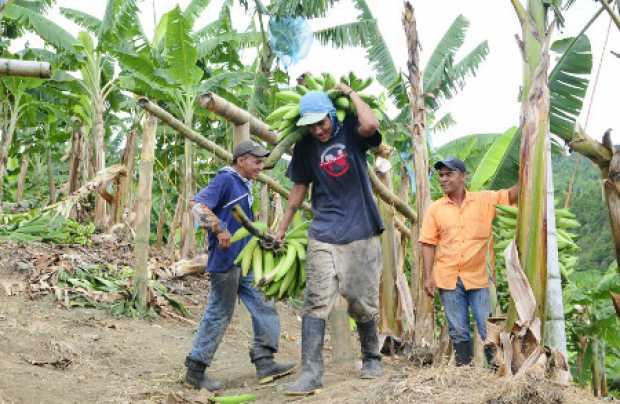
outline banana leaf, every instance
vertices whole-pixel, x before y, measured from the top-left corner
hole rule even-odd
[[[469,188],[472,191],[478,191],[484,187],[489,181],[493,179],[497,171],[500,167],[518,131],[517,128],[512,127],[503,134],[495,138],[493,142],[486,152],[477,166],[472,176]]]

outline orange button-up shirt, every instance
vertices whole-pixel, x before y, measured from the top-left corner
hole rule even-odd
[[[495,204],[509,204],[508,190],[495,191],[466,192],[465,199],[460,207],[446,196],[436,201],[430,206],[425,215],[420,233],[419,242],[436,246],[433,274],[437,287],[443,289],[455,289],[458,276],[460,277],[466,289],[488,288],[488,276],[486,272],[486,262],[488,251],[491,265],[495,262],[492,246],[492,222],[495,216]]]

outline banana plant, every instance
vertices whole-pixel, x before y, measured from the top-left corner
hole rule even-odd
[[[0,92],[2,96],[0,99],[0,115],[2,119],[3,126],[1,131],[3,135],[0,144],[0,209],[4,198],[4,184],[6,172],[6,165],[9,154],[9,150],[13,142],[14,135],[18,125],[21,116],[25,109],[33,100],[29,93],[30,90],[39,86],[44,82],[40,79],[8,77],[4,77],[0,79]]]
[[[620,293],[620,283],[614,263],[603,273],[598,270],[590,270],[576,271],[571,274],[564,289],[564,296],[566,303],[567,330],[569,347],[571,353],[572,373],[577,383],[582,384],[590,382],[595,396],[604,396],[607,389],[605,379],[620,379],[620,337],[617,331],[620,325],[610,298],[610,293]]]

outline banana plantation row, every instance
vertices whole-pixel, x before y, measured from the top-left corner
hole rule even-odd
[[[380,278],[375,297],[379,307],[348,310],[357,324],[364,360],[362,378],[380,375],[372,341],[376,326],[394,349],[412,349],[425,361],[443,361],[447,323],[457,365],[471,362],[471,342],[456,335],[445,289],[488,290],[489,308],[477,328],[490,366],[505,377],[530,372],[541,363],[555,381],[590,383],[596,396],[620,394],[620,276],[620,158],[608,132],[600,142],[578,123],[593,73],[593,53],[586,31],[605,16],[617,23],[619,3],[603,0],[592,5],[592,18],[576,37],[563,37],[556,32],[571,1],[508,1],[522,27],[518,45],[523,57],[520,114],[508,128],[497,128],[497,134],[466,136],[437,148],[429,147],[429,139],[454,125],[452,115],[438,116],[440,108],[462,90],[491,52],[486,41],[462,50],[469,23],[463,15],[454,19],[422,67],[414,8],[405,1],[401,20],[407,41],[407,71],[401,72],[391,56],[399,50],[388,47],[366,0],[353,1],[358,13],[355,21],[311,33],[323,46],[364,48],[375,77],[361,77],[353,71],[338,78],[327,70],[290,77],[282,65],[298,51],[284,48],[273,34],[278,23],[319,18],[329,14],[333,1],[239,1],[251,23],[246,31],[237,31],[231,17],[237,2],[225,0],[216,19],[201,27],[198,23],[210,1],[191,0],[186,7],[174,6],[160,17],[151,36],[142,29],[139,0],[108,0],[102,20],[77,9],[59,8],[62,15],[81,27],[76,37],[45,15],[56,3],[52,0],[9,0],[0,4],[0,209],[0,240],[89,245],[93,233],[127,232],[134,245],[136,263],[129,280],[107,279],[109,291],[123,289],[129,293],[121,311],[135,315],[154,309],[149,296],[162,295],[184,316],[186,311],[154,279],[148,268],[149,252],[165,250],[183,265],[204,267],[204,248],[209,247],[208,265],[228,259],[213,250],[231,250],[242,279],[252,276],[252,288],[273,299],[305,300],[301,339],[310,340],[304,329],[321,329],[322,316],[303,293],[317,270],[319,244],[341,245],[378,235],[375,245],[365,244],[357,250],[380,251]],[[484,270],[478,279],[464,273],[448,288],[441,277],[442,245],[440,221],[453,214],[439,204],[452,199],[460,209],[467,195],[494,195],[491,210],[476,213],[476,220],[489,222],[483,236],[450,240],[472,244],[463,252],[470,255],[478,239]],[[570,209],[576,171],[582,156],[593,162],[604,188],[605,227],[612,229],[603,267],[580,266],[581,225],[590,218]],[[214,185],[232,170],[245,180],[256,180],[256,185],[239,198],[228,200],[226,218],[215,209]],[[346,178],[354,173],[372,197],[358,206],[351,202],[366,195],[355,193],[335,217],[321,209],[321,198],[336,188],[347,196]],[[187,360],[187,382],[216,391],[218,384],[203,373],[211,358],[198,354],[197,341]],[[566,192],[555,194],[553,169],[571,152],[578,158]],[[289,368],[272,361],[257,348],[250,353],[259,377],[287,375]],[[341,130],[344,137],[354,132],[356,139],[322,150],[319,173],[308,168],[313,142],[328,144]],[[289,391],[303,394],[320,386],[320,376],[311,374],[311,363],[304,362],[301,378]],[[40,37],[46,45],[15,50],[12,45],[28,33]],[[359,206],[369,209],[367,231],[349,240],[348,234],[363,226]],[[288,39],[290,48],[300,47],[301,32],[292,30]],[[358,259],[339,250],[343,261]],[[441,291],[441,305],[434,297],[435,286]],[[436,228],[429,224],[437,213]],[[567,201],[561,209],[555,199]]]

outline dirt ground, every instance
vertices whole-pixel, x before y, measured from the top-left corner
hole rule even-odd
[[[187,389],[182,382],[184,371],[183,360],[190,347],[195,326],[189,322],[166,318],[142,319],[116,318],[104,310],[78,308],[69,310],[60,306],[53,295],[33,297],[18,291],[9,297],[4,288],[0,288],[0,404],[11,403],[206,403],[210,394]],[[317,396],[301,399],[291,399],[282,394],[285,384],[295,379],[294,375],[263,386],[258,385],[248,354],[251,337],[251,325],[247,311],[238,309],[209,371],[226,385],[225,395],[255,393],[259,403],[309,402],[322,403],[398,402],[505,402],[458,394],[462,387],[450,369],[438,376],[437,370],[415,368],[406,359],[385,357],[386,376],[373,382],[356,378],[360,363],[334,364],[331,358],[331,344],[327,342],[326,355],[325,388]],[[25,279],[37,255],[52,253],[42,247],[8,245],[0,245],[0,283],[7,284]],[[277,360],[298,362],[300,354],[300,320],[297,310],[280,302],[278,307],[282,324],[281,347]],[[193,321],[199,321],[208,292],[208,283],[205,276],[192,276],[171,285],[184,294],[192,304]],[[592,401],[587,392],[570,388],[573,395],[556,402],[575,402],[574,397],[579,397],[578,402]],[[97,249],[79,249],[61,252],[65,254],[86,254],[92,261]],[[110,250],[101,248],[102,260],[109,259]],[[463,377],[470,377],[472,387],[477,386],[471,372],[465,372]],[[486,377],[493,377],[486,370],[478,369]],[[394,397],[408,398],[403,401]]]

